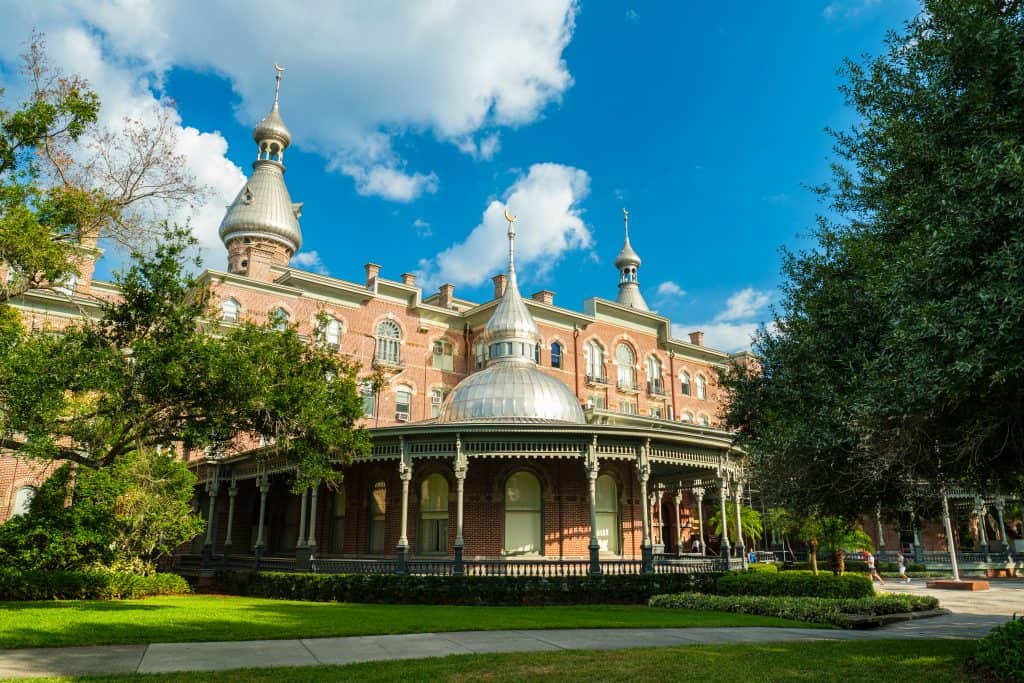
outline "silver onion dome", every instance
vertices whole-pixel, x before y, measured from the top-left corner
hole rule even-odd
[[[254,129],[253,134],[253,140],[259,144],[271,140],[279,142],[283,148],[287,148],[290,144],[292,139],[291,134],[280,115],[278,103],[275,101],[272,109],[257,125]]]
[[[629,217],[627,209],[623,209],[625,229],[625,238],[623,247],[616,259],[615,264],[620,273],[619,290],[616,302],[624,306],[647,312],[649,309],[640,291],[637,272],[641,262],[640,257],[631,245],[629,237]]]
[[[586,421],[579,402],[567,385],[543,372],[537,365],[536,356],[541,338],[539,331],[519,292],[514,263],[514,218],[505,211],[509,223],[509,281],[500,301],[486,327],[483,338],[487,347],[488,367],[462,380],[446,398],[437,421],[442,423],[461,422],[516,422],[523,423],[554,422],[582,424]]]

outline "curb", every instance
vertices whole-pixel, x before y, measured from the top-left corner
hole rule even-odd
[[[943,608],[939,608],[931,610],[881,615],[860,616],[852,615],[848,617],[846,627],[859,630],[874,628],[891,624],[953,614],[950,610]]]

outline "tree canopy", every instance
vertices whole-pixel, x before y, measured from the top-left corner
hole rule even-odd
[[[910,482],[959,482],[991,488],[1020,486],[1024,467],[1024,156],[1024,5],[1018,1],[926,0],[921,14],[887,39],[883,55],[845,62],[843,91],[860,119],[850,130],[834,131],[837,158],[831,184],[818,189],[829,210],[818,220],[811,249],[784,253],[782,294],[773,324],[758,334],[754,348],[760,368],[733,367],[722,379],[732,396],[725,419],[750,451],[752,467],[765,485],[792,507],[820,506],[823,511],[848,515],[872,509],[879,500],[899,505]]]

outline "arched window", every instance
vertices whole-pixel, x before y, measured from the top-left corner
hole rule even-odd
[[[691,395],[691,380],[690,376],[688,372],[684,370],[680,373],[679,377],[680,381],[680,391],[682,395],[687,396]]]
[[[330,536],[330,548],[332,553],[340,554],[344,552],[345,526],[347,503],[346,491],[343,484],[333,493],[332,508],[332,514]]]
[[[332,317],[327,319],[321,325],[319,332],[323,343],[328,347],[334,349],[338,349],[340,345],[341,323],[336,319]]]
[[[648,356],[646,366],[648,381],[648,393],[658,395],[664,395],[664,391],[662,383],[662,365],[657,356]]]
[[[25,486],[18,489],[15,494],[10,516],[13,517],[23,515],[29,512],[30,506],[36,492],[36,488],[29,486]]]
[[[585,345],[586,375],[589,380],[601,382],[606,382],[604,371],[603,357],[604,351],[602,346],[596,340],[591,340]]]
[[[562,368],[562,356],[563,350],[562,345],[558,342],[552,342],[550,346],[550,360],[552,368]]]
[[[289,324],[290,318],[288,313],[285,309],[278,307],[271,311],[268,317],[274,329],[281,331],[286,330]]]
[[[400,328],[397,323],[391,320],[384,320],[378,324],[376,332],[376,361],[387,364],[398,365],[401,359],[400,354],[401,332]]]
[[[617,485],[614,478],[606,473],[598,477],[596,484],[596,500],[597,534],[600,550],[616,554],[620,553],[619,536],[618,499]]]
[[[628,344],[621,343],[617,346],[615,354],[618,375],[617,377],[619,388],[635,389],[635,370],[636,356],[632,348]]]
[[[707,385],[706,380],[703,375],[698,374],[696,378],[696,397],[702,400],[706,399],[707,389]]]
[[[504,503],[505,509],[504,552],[509,555],[539,554],[542,546],[541,535],[541,508],[542,504],[540,483],[534,475],[528,472],[520,471],[510,476],[506,482]]]
[[[701,414],[698,419],[701,426],[710,426],[710,422],[709,417],[705,414]]]
[[[693,414],[689,412],[683,412],[680,416],[681,422],[688,423],[693,423]]]
[[[418,530],[420,552],[426,554],[447,554],[448,526],[448,483],[445,477],[439,474],[432,474],[423,481],[421,486],[420,507],[420,524]]]
[[[379,480],[373,484],[370,492],[369,511],[370,521],[368,551],[377,554],[385,552],[385,524],[387,504],[387,486],[385,481]]]
[[[239,320],[240,307],[239,303],[233,298],[228,298],[221,303],[221,320],[225,322],[235,323]]]

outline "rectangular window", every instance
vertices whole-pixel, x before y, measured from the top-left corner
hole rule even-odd
[[[562,368],[562,348],[560,344],[556,343],[551,345],[551,368]]]
[[[375,414],[376,400],[376,396],[372,389],[368,384],[364,384],[360,388],[363,399],[363,414],[368,417],[373,417]]]
[[[432,364],[434,368],[450,372],[454,370],[454,352],[453,345],[449,342],[445,340],[438,340],[433,343]]]
[[[420,551],[428,554],[442,554],[447,553],[448,527],[447,512],[425,514],[421,520],[421,527],[418,531],[420,538]]]
[[[435,418],[440,415],[442,405],[445,398],[445,390],[440,388],[431,389],[431,416]]]
[[[396,391],[396,412],[409,414],[410,411],[411,403],[411,391],[404,389],[400,389]]]
[[[663,419],[663,407],[660,405],[654,405],[649,407],[650,416],[659,419]]]
[[[636,402],[624,400],[620,400],[619,405],[619,411],[624,414],[633,415],[637,415],[638,411]]]
[[[505,515],[505,552],[510,555],[521,554],[534,554],[538,553],[537,539],[541,538],[541,516],[538,512],[528,511],[507,511]]]
[[[373,486],[370,499],[370,520],[369,553],[385,553],[385,525],[387,501],[386,496],[386,482],[378,481]]]
[[[588,396],[588,402],[596,409],[606,409],[606,403],[605,396],[601,394],[592,394]]]

